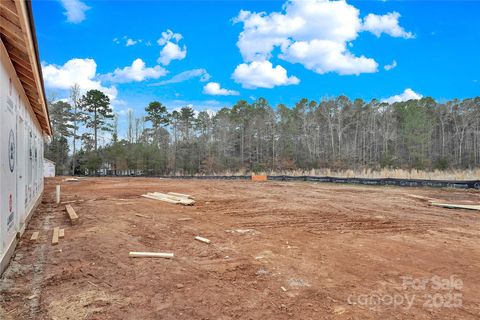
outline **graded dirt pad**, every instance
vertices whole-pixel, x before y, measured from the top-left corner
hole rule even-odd
[[[386,187],[374,187],[308,183],[120,178],[81,178],[75,183],[56,178],[47,181],[43,201],[19,243],[13,260],[0,282],[0,319],[362,319],[480,319],[480,212],[449,209],[430,206],[427,199],[468,204],[480,203],[480,193],[476,191]],[[195,196],[195,206],[183,206],[139,197],[146,192],[177,192]],[[71,225],[63,206],[54,205],[55,184],[62,185],[62,201],[70,203],[79,216],[78,224]],[[174,259],[150,258],[129,258],[130,251],[175,253]],[[54,226],[65,229],[65,235],[56,246],[50,245]],[[33,231],[40,231],[38,241],[29,241]],[[210,244],[194,240],[197,235],[209,239]]]

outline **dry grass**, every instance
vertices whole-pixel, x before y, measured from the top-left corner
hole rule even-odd
[[[313,176],[327,176],[353,178],[387,178],[410,179],[446,180],[480,180],[480,169],[468,170],[454,170],[442,171],[438,170],[430,171],[426,171],[413,169],[409,170],[403,169],[388,169],[374,170],[370,169],[352,170],[332,170],[328,168],[322,168],[324,169],[301,170],[270,171],[264,172],[255,172],[258,174],[279,175],[302,176],[306,175]],[[230,172],[218,173],[218,175],[248,175],[249,173],[244,171],[234,172]]]

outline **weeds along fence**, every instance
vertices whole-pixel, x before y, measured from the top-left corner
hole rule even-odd
[[[416,179],[407,179],[385,178],[374,179],[370,178],[349,178],[322,176],[308,176],[268,175],[266,179],[273,181],[301,181],[325,183],[352,184],[379,186],[391,186],[414,187],[450,188],[463,189],[475,189],[480,190],[480,180],[438,180]],[[227,180],[251,180],[251,175],[239,175],[223,176],[213,175],[211,176],[156,176],[160,178],[179,179],[204,179]]]

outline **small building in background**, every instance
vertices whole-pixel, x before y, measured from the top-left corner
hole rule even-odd
[[[45,178],[50,177],[55,177],[55,162],[52,161],[48,159],[44,158],[43,167],[43,174]]]

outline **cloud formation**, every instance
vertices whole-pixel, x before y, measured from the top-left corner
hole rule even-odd
[[[86,5],[86,4],[79,0],[60,0],[60,1],[62,5],[65,10],[64,14],[67,18],[67,21],[71,23],[79,23],[85,20],[86,19],[86,15],[84,14],[91,8]]]
[[[182,34],[172,32],[171,30],[166,30],[168,31],[162,32],[162,37],[157,40],[158,45],[162,47],[159,58],[156,60],[160,63],[166,66],[173,60],[182,60],[186,57],[187,51],[187,47],[184,45],[180,47],[179,43],[183,38]]]
[[[118,93],[116,87],[114,86],[107,87],[103,85],[100,79],[99,80],[96,73],[97,65],[94,59],[71,59],[61,66],[50,64],[42,64],[42,70],[46,88],[64,90],[69,90],[74,84],[78,84],[82,90],[98,89],[108,95],[111,100],[115,99]]]
[[[403,27],[400,26],[398,19],[402,16],[397,12],[394,12],[383,15],[368,14],[364,20],[363,30],[368,31],[374,34],[375,36],[380,37],[382,33],[384,33],[392,37],[399,37],[403,38],[408,39],[414,38],[414,34],[410,32],[405,31]]]
[[[387,71],[389,71],[397,67],[397,63],[396,60],[393,60],[391,64],[388,64],[384,66],[384,69]]]
[[[203,93],[210,95],[230,96],[234,96],[239,95],[238,91],[221,88],[220,84],[216,82],[208,82],[203,88]]]
[[[306,68],[320,74],[334,72],[343,75],[358,75],[362,73],[372,73],[378,71],[378,63],[372,58],[353,54],[349,49],[351,42],[358,38],[360,32],[368,31],[376,35],[384,33],[394,37],[410,38],[414,36],[402,28],[398,22],[400,15],[395,12],[381,16],[369,14],[363,21],[358,9],[344,1],[314,0],[289,0],[284,4],[282,12],[262,13],[241,10],[233,22],[243,24],[243,29],[239,36],[237,44],[244,62],[236,68],[242,70],[255,63],[267,66],[266,62],[273,58],[278,49],[277,57],[288,62],[301,64]],[[248,79],[243,80],[247,87],[257,87],[253,84],[247,85]],[[297,80],[289,83],[296,84]],[[283,85],[287,83],[279,81]]]
[[[397,102],[401,102],[411,100],[418,100],[422,98],[423,97],[421,94],[414,92],[412,89],[409,88],[405,89],[403,93],[396,95],[390,97],[382,100],[382,102],[386,102],[390,104]]]
[[[250,63],[244,63],[237,66],[232,76],[235,82],[240,83],[242,87],[250,89],[259,88],[272,88],[277,86],[298,84],[300,81],[296,76],[288,76],[286,69],[279,65],[273,67],[272,63],[268,61],[254,61]]]
[[[206,82],[211,78],[207,71],[202,68],[198,68],[200,69],[193,69],[182,72],[173,76],[172,78],[155,83],[151,84],[151,86],[159,86],[187,81],[194,78],[200,78],[198,79],[202,82]]]
[[[150,79],[157,79],[165,75],[169,72],[166,69],[158,65],[153,67],[146,67],[146,63],[142,59],[138,58],[133,61],[131,66],[127,66],[121,69],[119,68],[115,69],[113,72],[103,76],[103,78],[112,82],[118,83],[139,82],[144,81]]]

